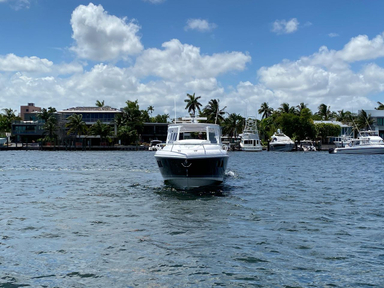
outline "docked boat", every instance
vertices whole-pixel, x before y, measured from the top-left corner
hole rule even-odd
[[[300,143],[299,147],[297,149],[298,151],[302,151],[306,152],[311,151],[317,151],[316,146],[315,148],[315,143],[313,141],[309,140],[302,140]]]
[[[242,151],[254,152],[258,152],[262,151],[262,147],[261,142],[259,138],[259,134],[257,128],[257,123],[255,119],[248,119],[246,122],[245,127],[241,136],[240,147]]]
[[[179,189],[187,190],[199,187],[215,185],[219,184],[223,182],[228,161],[228,151],[227,146],[221,144],[221,128],[219,125],[206,123],[197,123],[204,118],[184,118],[182,123],[169,124],[166,145],[155,153],[155,157],[160,171],[165,183]]]
[[[294,147],[294,143],[288,136],[283,133],[282,133],[280,129],[278,129],[277,132],[276,132],[272,135],[271,140],[269,144],[269,150],[274,151],[292,151]]]
[[[0,146],[4,146],[6,144],[7,140],[7,138],[0,138]]]
[[[347,154],[384,154],[384,143],[383,139],[379,136],[377,131],[369,130],[359,132],[359,138],[349,138],[344,143],[343,141],[336,143],[336,148],[331,148],[328,153]]]

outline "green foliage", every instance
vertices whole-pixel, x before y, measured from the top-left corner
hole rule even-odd
[[[261,105],[260,109],[258,111],[259,114],[262,114],[262,119],[265,119],[271,116],[274,110],[272,109],[274,108],[269,107],[268,103],[267,102],[263,102]]]
[[[223,131],[224,135],[228,135],[232,137],[232,136],[236,136],[241,133],[243,129],[245,124],[245,120],[242,116],[238,114],[232,113],[226,118],[223,124]]]
[[[137,141],[140,133],[142,133],[144,126],[144,122],[150,122],[150,118],[147,110],[140,110],[139,103],[138,105],[138,100],[134,101],[126,100],[126,105],[122,110],[123,113],[116,117],[115,122],[118,127],[118,137],[126,143],[128,142],[133,143]]]
[[[161,114],[157,115],[156,116],[151,118],[151,122],[156,123],[167,123],[170,116],[168,115],[170,114],[166,114],[160,115]]]
[[[378,102],[379,106],[374,108],[377,110],[384,110],[384,104],[378,101],[377,104]]]
[[[48,107],[48,109],[44,108],[40,110],[42,111],[38,113],[37,118],[38,118],[47,122],[49,118],[54,117],[54,116],[57,111],[56,109],[52,107]]]
[[[51,115],[46,121],[43,127],[44,130],[43,135],[45,135],[44,139],[42,140],[50,142],[51,141],[55,141],[57,138],[57,133],[58,129],[57,120],[55,116],[53,115]]]
[[[319,123],[315,125],[317,133],[317,137],[320,137],[324,143],[328,136],[339,136],[341,132],[341,127],[338,125],[331,124],[325,123]]]
[[[217,99],[211,99],[208,104],[204,108],[201,114],[202,117],[207,117],[207,122],[210,123],[214,123],[219,124],[223,123],[224,119],[225,112],[224,111],[227,107],[225,106],[224,108],[220,109],[220,101]]]
[[[98,136],[100,136],[101,140],[103,140],[107,138],[107,136],[109,136],[111,132],[111,126],[107,124],[102,123],[100,120],[96,120],[98,121],[92,125],[89,130],[90,130],[91,135]]]
[[[374,121],[369,113],[368,115],[365,110],[361,110],[359,114],[357,115],[356,122],[357,128],[360,130],[367,130],[371,129],[372,124],[373,126]]]
[[[87,128],[86,124],[82,119],[83,115],[81,114],[71,114],[67,119],[66,127],[69,128],[68,132],[68,135],[72,134],[79,135],[79,136],[83,134],[87,133]]]
[[[118,128],[118,138],[122,140],[122,144],[125,145],[133,143],[138,139],[138,135],[137,130],[136,130],[129,126],[122,126]]]
[[[0,115],[0,131],[5,132],[11,132],[12,122],[17,120],[21,120],[21,118],[17,116],[16,115],[16,111],[15,111],[10,108],[6,108],[2,109],[3,113],[1,114]]]
[[[268,117],[263,119],[262,119],[259,124],[259,129],[260,139],[264,141],[264,142],[271,138],[271,137],[273,134],[277,129],[275,126],[273,117]]]
[[[104,100],[101,101],[101,103],[98,99],[95,104],[97,107],[104,107]]]

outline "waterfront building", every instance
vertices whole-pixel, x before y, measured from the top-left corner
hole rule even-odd
[[[20,106],[20,114],[21,120],[25,121],[32,120],[30,117],[31,115],[35,115],[39,112],[41,112],[41,107],[36,107],[34,103],[28,103],[28,105],[24,106]]]
[[[115,117],[123,112],[115,108],[108,106],[104,106],[102,107],[74,107],[62,110],[57,112],[60,116],[60,121],[63,123],[67,123],[69,117],[73,114],[81,114],[83,120],[87,126],[89,128],[98,121],[104,124],[111,125],[113,128],[113,132],[115,138],[117,135],[117,125],[115,122]],[[100,143],[100,137],[96,136],[84,135],[80,135],[80,137],[75,137],[80,139],[83,145],[106,145],[106,143]]]
[[[144,123],[144,127],[143,131],[141,135],[141,142],[151,143],[150,142],[150,141],[155,140],[160,140],[165,143],[167,136],[168,123]]]
[[[379,131],[378,132],[380,137],[384,138],[384,110],[365,110],[366,114],[371,116],[374,122],[374,123],[371,128],[371,130]]]

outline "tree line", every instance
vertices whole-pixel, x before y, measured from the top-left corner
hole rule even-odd
[[[261,115],[261,119],[257,121],[261,140],[267,141],[277,129],[281,129],[285,134],[295,140],[313,139],[320,139],[325,140],[327,136],[338,136],[340,132],[340,126],[331,124],[313,124],[317,120],[335,120],[349,125],[358,129],[369,129],[373,122],[372,117],[363,110],[357,115],[348,111],[331,111],[330,107],[324,104],[318,105],[318,110],[314,113],[309,109],[307,104],[301,103],[296,106],[292,106],[288,103],[283,103],[276,109],[269,106],[265,101],[255,112]],[[169,114],[159,114],[153,117],[154,107],[150,106],[146,109],[140,109],[138,100],[132,101],[128,100],[125,107],[121,109],[121,113],[116,116],[113,123],[106,124],[98,120],[89,128],[84,121],[82,114],[73,114],[63,121],[58,118],[56,109],[52,107],[44,108],[36,116],[44,122],[43,130],[44,130],[42,141],[55,141],[64,137],[62,130],[68,135],[78,137],[82,135],[92,135],[99,136],[102,141],[111,141],[113,134],[124,144],[132,144],[137,142],[146,122],[159,123],[167,123],[171,121]],[[220,99],[211,99],[205,107],[200,102],[201,97],[194,94],[188,94],[185,100],[187,112],[193,117],[198,116],[207,118],[206,122],[219,124],[223,130],[223,134],[231,137],[241,135],[246,119],[239,114],[225,112],[226,106],[220,107]],[[11,132],[12,121],[21,120],[14,110],[6,107],[0,115],[0,133]],[[96,100],[96,107],[106,107],[103,101]],[[384,110],[384,103],[378,102],[377,110]]]

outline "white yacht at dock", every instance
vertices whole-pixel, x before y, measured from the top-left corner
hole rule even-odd
[[[294,147],[294,143],[288,136],[283,133],[282,133],[280,129],[278,129],[277,132],[276,132],[272,135],[271,140],[269,144],[269,149],[272,151],[292,151]]]
[[[246,120],[246,122],[245,127],[242,134],[241,133],[240,149],[243,151],[253,152],[257,152],[262,151],[262,147],[257,128],[257,123],[256,119],[252,119],[250,118]]]
[[[378,135],[378,131],[370,130],[360,131],[358,138],[347,138],[346,141],[338,141],[336,144],[336,148],[331,148],[328,153],[347,154],[384,154],[384,142],[382,138]]]
[[[186,190],[204,186],[208,186],[223,183],[228,160],[228,154],[227,147],[221,143],[221,128],[219,125],[206,123],[198,123],[198,120],[205,120],[205,118],[183,118],[182,123],[169,124],[166,143],[165,147],[154,154],[160,171],[165,182],[178,189]]]

